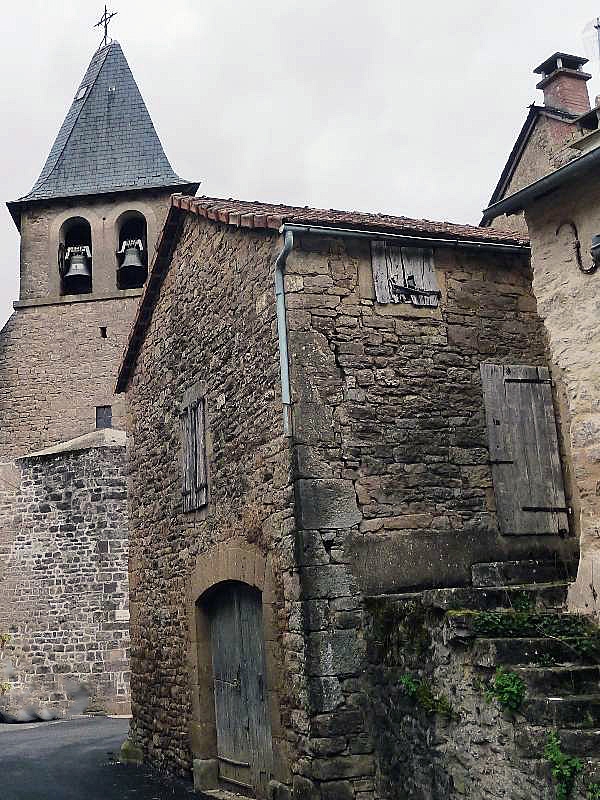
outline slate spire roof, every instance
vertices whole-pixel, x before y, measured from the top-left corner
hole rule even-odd
[[[181,187],[195,185],[180,178],[173,170],[165,154],[143,99],[119,43],[113,41],[94,54],[39,177],[30,192],[8,206],[15,217],[19,204],[35,201],[146,188]]]

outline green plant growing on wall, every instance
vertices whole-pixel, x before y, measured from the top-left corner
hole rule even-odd
[[[594,782],[587,785],[587,800],[600,800],[600,783]]]
[[[498,667],[492,680],[489,684],[486,690],[486,699],[489,701],[496,700],[502,708],[512,713],[518,711],[524,701],[526,694],[526,687],[524,683],[516,673],[508,671],[501,667]]]
[[[569,756],[562,751],[558,734],[556,731],[551,731],[548,736],[546,745],[544,751],[544,757],[550,762],[555,791],[556,800],[569,800],[573,791],[578,776],[581,772],[583,767],[581,760],[575,757]]]
[[[410,697],[428,713],[432,713],[439,714],[449,719],[455,715],[450,702],[446,696],[442,695],[435,695],[429,685],[424,681],[414,678],[411,674],[406,674],[400,677],[399,682],[406,694]]]

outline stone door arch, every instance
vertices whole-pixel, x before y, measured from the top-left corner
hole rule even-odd
[[[191,682],[192,718],[189,726],[191,748],[193,753],[196,789],[206,790],[220,787],[234,790],[237,781],[244,792],[250,786],[258,798],[266,798],[268,781],[274,778],[281,780],[287,770],[279,754],[282,735],[279,707],[280,672],[274,621],[272,572],[268,562],[258,548],[245,542],[236,542],[217,546],[199,557],[190,580],[188,602],[190,641],[188,661]],[[238,720],[242,728],[234,728]]]

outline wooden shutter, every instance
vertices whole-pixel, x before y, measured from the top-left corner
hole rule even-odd
[[[481,364],[481,376],[484,396],[490,458],[499,524],[502,534],[568,534],[568,521],[553,404],[550,375],[547,367],[509,366]]]
[[[208,498],[208,490],[206,452],[206,425],[205,402],[204,397],[191,402],[182,409],[181,418],[182,448],[182,488],[183,510],[188,511],[196,509],[206,505]]]
[[[440,294],[434,267],[433,250],[425,248],[405,247],[394,246],[382,241],[372,241],[372,264],[376,298],[379,303],[394,303],[409,302],[416,306],[438,306]]]

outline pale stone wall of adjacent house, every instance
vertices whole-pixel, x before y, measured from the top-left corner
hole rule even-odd
[[[129,706],[128,558],[125,448],[122,444],[29,457],[19,460],[11,472],[3,470],[3,492],[7,492],[10,480],[15,487],[9,503],[0,505],[0,632],[10,635],[1,670],[11,687],[2,700],[2,708],[12,712],[32,706],[71,714],[89,707],[114,713],[127,713]]]
[[[574,223],[578,232],[583,266],[588,269],[592,264],[589,252],[592,236],[600,232],[600,190],[594,178],[567,183],[564,188],[536,202],[526,213],[532,242],[533,285],[539,311],[547,330],[551,356],[565,389],[564,404],[571,450],[575,485],[574,507],[581,538],[581,559],[578,578],[569,596],[572,607],[599,615],[600,571],[600,361],[600,273],[585,275],[577,266],[574,232],[569,223]]]

